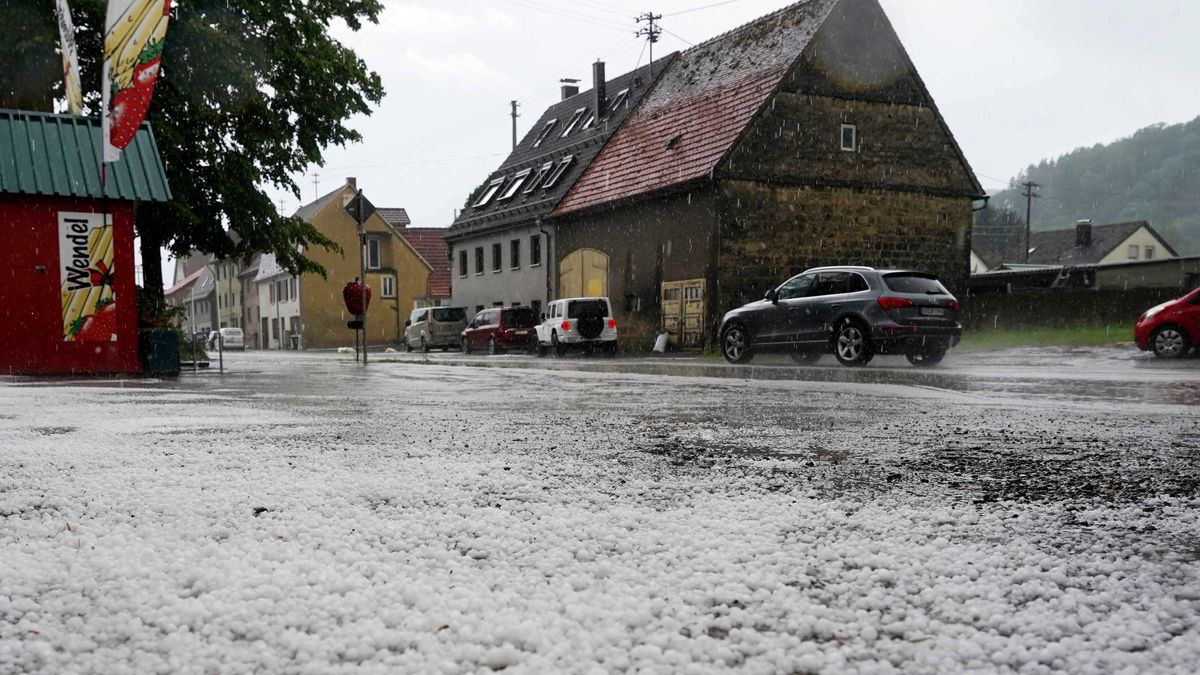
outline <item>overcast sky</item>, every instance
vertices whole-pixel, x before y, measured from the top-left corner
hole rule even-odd
[[[447,227],[468,193],[499,165],[511,147],[510,99],[521,102],[520,135],[559,97],[559,78],[575,77],[590,87],[590,64],[598,58],[606,62],[609,78],[646,63],[645,40],[636,37],[633,17],[650,9],[662,15],[663,38],[655,47],[656,57],[700,42],[788,4],[782,0],[658,0],[640,8],[625,0],[387,0],[379,23],[356,33],[336,31],[383,79],[387,97],[371,117],[356,118],[351,124],[363,133],[363,144],[328,150],[325,165],[299,178],[304,203],[330,190],[351,175],[376,206],[406,207],[416,227]],[[1030,163],[1091,144],[1112,141],[1156,122],[1178,123],[1200,116],[1200,39],[1200,1],[1166,0],[880,0],[983,185],[993,191]],[[294,196],[275,191],[289,214],[301,204]]]

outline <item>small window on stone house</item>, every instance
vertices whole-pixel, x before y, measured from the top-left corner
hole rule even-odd
[[[1128,258],[1131,260],[1137,260],[1139,257],[1139,246],[1135,244],[1133,245],[1129,245],[1128,250]]]
[[[1144,253],[1144,257],[1146,260],[1150,260],[1154,259],[1155,253],[1155,246],[1145,246]]]
[[[856,125],[850,124],[841,124],[841,150],[848,152],[856,152],[858,148],[857,129]]]

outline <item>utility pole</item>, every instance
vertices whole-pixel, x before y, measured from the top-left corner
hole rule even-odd
[[[518,143],[517,131],[517,118],[520,116],[518,112],[519,103],[515,100],[510,102],[511,106],[512,128],[512,147],[514,151]]]
[[[1022,195],[1027,199],[1027,207],[1025,228],[1024,249],[1024,262],[1029,263],[1029,251],[1031,224],[1031,216],[1032,200],[1041,196],[1034,192],[1042,186],[1032,181],[1027,181],[1021,184],[1024,188]]]
[[[649,68],[650,78],[653,79],[653,45],[658,41],[663,29],[655,24],[662,18],[661,14],[656,15],[651,12],[648,12],[637,17],[636,22],[640,24],[644,21],[648,23],[648,27],[639,29],[634,35],[639,37],[646,36],[649,42]]]
[[[319,199],[319,188],[318,190],[319,182],[319,173],[314,173],[312,181],[314,186],[314,200]]]

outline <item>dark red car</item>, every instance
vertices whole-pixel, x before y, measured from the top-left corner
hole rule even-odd
[[[535,339],[535,327],[540,320],[534,309],[527,307],[495,307],[480,311],[468,325],[462,334],[462,352],[468,353],[474,350],[486,350],[490,355],[515,348],[526,349],[531,347]]]
[[[1185,355],[1194,347],[1200,346],[1200,287],[1183,297],[1153,307],[1141,315],[1136,324],[1134,333],[1136,343],[1139,349],[1144,351],[1151,350],[1160,358],[1179,358]]]

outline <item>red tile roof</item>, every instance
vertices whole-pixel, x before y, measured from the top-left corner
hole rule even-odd
[[[780,72],[767,72],[753,75],[693,97],[669,103],[623,127],[555,211],[560,214],[652,191],[707,175],[730,148],[778,82]],[[678,136],[672,147],[667,147]]]
[[[649,192],[704,176],[713,171],[806,47],[839,0],[803,0],[687,50],[672,62],[657,84],[554,211],[558,215]]]
[[[430,265],[433,270],[429,280],[428,295],[438,297],[449,297],[451,285],[451,266],[448,258],[449,250],[444,238],[447,228],[413,228],[409,227],[397,231],[421,257]]]

